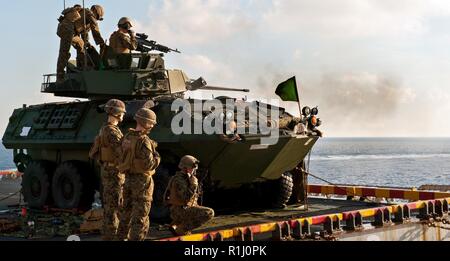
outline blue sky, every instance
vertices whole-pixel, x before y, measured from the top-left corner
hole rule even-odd
[[[86,5],[99,4],[105,6],[105,19],[100,25],[104,37],[108,37],[115,30],[117,21],[121,16],[129,16],[136,22],[135,30],[147,33],[158,42],[183,50],[183,55],[167,55],[167,67],[184,69],[193,79],[203,75],[210,84],[252,89],[249,98],[275,98],[273,91],[277,83],[295,74],[301,86],[302,103],[320,107],[326,134],[330,136],[450,136],[450,124],[447,119],[450,112],[450,29],[450,2],[441,0],[246,0],[168,0],[164,1],[136,0],[130,1],[86,1]],[[13,108],[23,105],[60,100],[39,92],[43,74],[55,71],[59,40],[55,33],[63,1],[32,1],[18,0],[7,2],[0,12],[2,24],[7,27],[1,45],[3,52],[0,68],[2,76],[0,103],[0,129],[2,133]],[[283,103],[292,113],[296,113],[296,104]],[[81,1],[67,1],[68,6]],[[202,96],[211,97],[211,93],[205,92]]]

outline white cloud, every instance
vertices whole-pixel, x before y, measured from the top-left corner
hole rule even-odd
[[[265,20],[272,30],[280,30],[293,33],[310,35],[308,34],[319,35],[325,37],[339,37],[343,38],[354,37],[371,37],[396,36],[406,34],[419,34],[428,30],[425,21],[427,17],[438,15],[448,15],[450,11],[450,1],[434,0],[429,1],[419,0],[328,0],[315,1],[305,0],[273,0],[273,9],[265,14]]]
[[[296,49],[293,54],[294,59],[299,60],[301,59],[302,55],[302,51],[300,49]]]
[[[149,14],[149,21],[143,21],[138,24],[143,27],[152,35],[156,36],[161,40],[179,44],[200,44],[215,41],[222,41],[241,33],[250,32],[256,26],[253,22],[240,7],[243,1],[235,0],[226,1],[214,0],[207,1],[201,0],[191,0],[187,1],[179,0],[167,0],[162,3],[162,6],[155,2],[150,5]]]
[[[174,45],[182,50],[184,54],[168,57],[167,67],[184,69],[192,79],[203,75],[209,84],[252,89],[251,98],[273,98],[275,85],[295,73],[302,84],[304,105],[319,105],[327,134],[334,136],[369,136],[373,135],[390,136],[421,136],[438,135],[443,132],[450,134],[450,122],[437,123],[428,120],[434,106],[439,107],[438,116],[449,112],[450,92],[441,87],[448,79],[444,77],[436,79],[435,63],[421,64],[427,56],[432,62],[436,55],[430,57],[429,52],[437,52],[424,46],[435,36],[432,19],[450,16],[450,1],[438,0],[319,0],[278,0],[256,1],[233,0],[229,1],[211,0],[168,0],[159,4],[155,1],[150,4],[148,20],[137,21],[137,30],[148,32],[153,38],[165,44]],[[438,92],[422,93],[424,83],[437,87]],[[424,125],[421,129],[412,123],[419,118],[423,119]],[[298,110],[295,104],[286,103],[286,107],[294,112]],[[443,64],[441,71],[450,70],[449,64]]]
[[[174,63],[173,65],[184,70],[188,73],[188,76],[195,79],[201,76],[207,79],[214,79],[214,81],[228,81],[232,80],[235,73],[231,67],[225,64],[220,61],[215,61],[207,56],[205,55],[195,54],[191,55],[186,53],[185,55],[181,55],[173,59]]]

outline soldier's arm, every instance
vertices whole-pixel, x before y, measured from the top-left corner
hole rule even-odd
[[[122,143],[123,135],[121,131],[119,129],[115,128],[110,128],[109,134],[108,137],[108,141],[110,145],[113,149],[115,153],[117,158],[121,157],[122,153]]]
[[[132,50],[136,50],[138,46],[137,40],[136,39],[136,35],[133,33],[130,35],[131,47],[130,49]]]
[[[137,41],[134,35],[131,34],[131,36],[123,35],[122,34],[121,41],[122,45],[127,48],[131,50],[136,50],[137,48]]]
[[[149,138],[145,138],[142,142],[142,146],[140,146],[140,152],[139,150],[140,157],[138,158],[145,159],[145,164],[143,167],[148,170],[152,170],[154,169],[153,167],[155,164],[155,160],[153,153],[153,149],[152,144]]]
[[[104,40],[101,35],[98,23],[96,19],[92,16],[89,16],[89,22],[92,32],[93,37],[95,42],[97,45],[101,45],[105,44]]]
[[[83,31],[81,34],[81,37],[84,42],[86,48],[87,47],[90,45],[89,40],[89,36],[88,32]]]

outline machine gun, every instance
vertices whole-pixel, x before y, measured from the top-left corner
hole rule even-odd
[[[147,53],[153,51],[157,51],[165,53],[175,52],[178,53],[182,53],[177,49],[173,49],[163,45],[159,44],[155,41],[151,40],[148,40],[148,35],[147,35],[143,33],[137,33],[136,35],[136,39],[138,44],[137,51]]]

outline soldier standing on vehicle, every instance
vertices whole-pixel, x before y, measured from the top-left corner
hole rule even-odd
[[[124,102],[116,99],[112,99],[107,102],[105,106],[105,110],[109,116],[106,124],[101,129],[90,152],[90,157],[99,161],[102,167],[101,177],[103,192],[102,196],[103,206],[103,240],[117,240],[117,231],[119,224],[119,212],[122,202],[122,189],[125,177],[119,172],[118,168],[119,160],[122,155],[122,141],[123,135],[118,126],[123,120],[124,115],[126,111]]]
[[[178,167],[181,169],[170,180],[164,197],[166,202],[170,207],[170,215],[172,219],[171,229],[174,234],[179,235],[183,235],[190,234],[192,230],[199,227],[210,220],[214,217],[214,210],[210,208],[198,206],[199,188],[198,180],[195,175],[198,168],[199,161],[194,156],[184,156],[181,160]]]
[[[113,33],[110,37],[110,47],[114,50],[116,54],[129,54],[132,50],[136,50],[138,45],[135,32],[131,30],[132,26],[131,20],[126,17],[122,17],[118,23],[118,30]]]
[[[79,5],[75,5],[74,7],[68,8],[62,12],[62,16],[58,19],[59,23],[57,31],[57,34],[60,38],[60,47],[57,65],[57,82],[62,82],[64,79],[64,69],[66,66],[70,57],[70,47],[72,44],[77,51],[77,66],[81,68],[85,63],[85,47],[90,46],[88,33],[92,30],[92,34],[96,44],[104,48],[105,43],[100,33],[98,22],[103,20],[104,12],[103,8],[99,5],[94,5],[89,9],[84,9]]]
[[[124,138],[122,143],[123,153],[123,161],[119,169],[125,173],[124,195],[123,210],[119,227],[119,237],[121,240],[142,241],[146,238],[149,228],[149,216],[152,200],[154,184],[152,177],[161,160],[157,150],[156,152],[157,143],[149,138],[148,134],[157,123],[156,118],[156,114],[151,110],[147,108],[140,108],[135,115],[135,119],[137,123],[136,129],[130,129]]]

